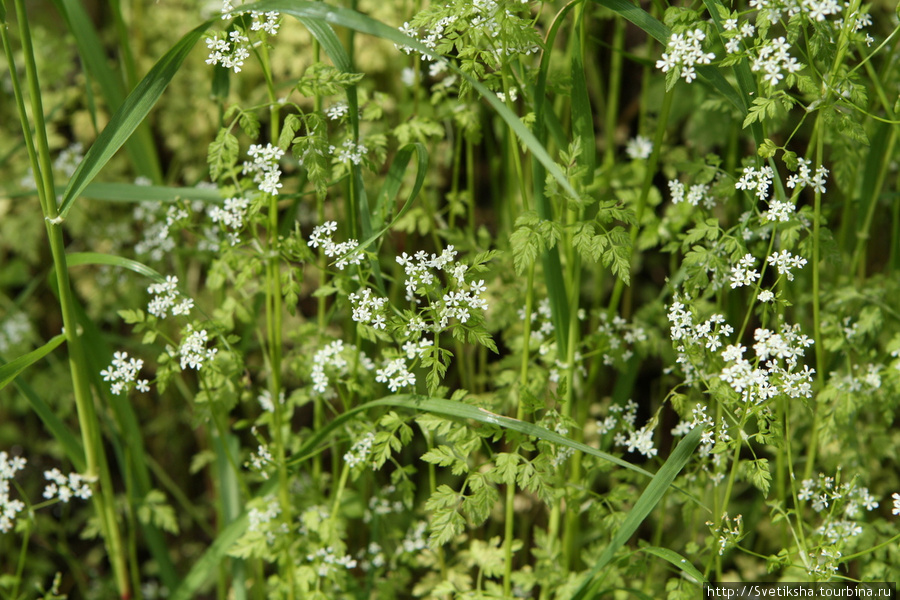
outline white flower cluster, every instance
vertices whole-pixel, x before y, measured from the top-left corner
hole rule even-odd
[[[794,277],[791,269],[799,269],[807,264],[807,260],[801,256],[793,255],[785,249],[778,253],[774,253],[767,258],[768,263],[775,266],[779,274],[785,275],[789,281],[793,281]]]
[[[355,322],[363,323],[371,326],[376,329],[384,330],[386,327],[386,321],[383,311],[384,305],[388,302],[388,298],[375,297],[370,289],[364,287],[359,294],[355,293],[351,293],[348,297],[351,303],[353,311],[352,318]]]
[[[704,207],[711,210],[715,205],[715,200],[710,194],[710,186],[705,184],[692,184],[686,193],[685,185],[680,181],[676,179],[667,181],[673,205],[686,201],[693,206],[699,206],[702,202]]]
[[[375,440],[375,434],[372,432],[368,432],[357,440],[350,449],[350,450],[343,455],[343,460],[348,467],[352,468],[365,463],[370,453]]]
[[[771,200],[769,203],[769,209],[761,215],[763,223],[770,222],[788,222],[794,214],[796,208],[794,204],[787,200]]]
[[[751,71],[756,72],[764,72],[763,81],[772,86],[777,85],[784,77],[783,71],[793,75],[805,66],[789,55],[790,45],[783,36],[773,40],[767,40],[756,52],[756,56],[751,63]]]
[[[755,265],[756,260],[751,253],[747,253],[741,258],[736,266],[732,268],[731,277],[731,288],[735,289],[739,287],[753,285],[760,277],[760,273],[756,270]]]
[[[798,363],[814,340],[799,332],[799,326],[784,327],[780,334],[764,328],[757,328],[754,333],[755,342],[753,349],[757,358],[751,362],[743,357],[746,347],[739,344],[727,346],[721,355],[726,364],[718,376],[735,391],[740,394],[745,402],[758,404],[782,394],[791,398],[812,397],[812,386],[815,370],[806,365],[799,369]]]
[[[726,512],[723,516],[720,528],[713,532],[718,535],[718,555],[723,555],[726,550],[736,545],[743,535],[743,530],[742,515],[738,514],[732,520]],[[709,521],[705,524],[710,527],[714,527],[714,523]]]
[[[183,297],[177,289],[178,279],[176,276],[167,276],[165,282],[152,284],[147,288],[147,292],[154,295],[147,307],[148,313],[162,319],[167,317],[170,309],[173,315],[188,315],[193,307],[194,303],[192,299]]]
[[[900,515],[900,493],[892,493],[892,499],[893,503],[892,512],[893,515]]]
[[[106,369],[99,371],[104,381],[112,381],[111,392],[116,395],[120,395],[129,390],[132,382],[135,383],[135,387],[141,392],[146,392],[150,390],[148,380],[144,379],[136,379],[143,365],[142,359],[129,358],[127,352],[115,352],[111,365]]]
[[[626,448],[628,452],[638,452],[649,458],[657,455],[657,450],[654,445],[652,438],[654,425],[653,421],[649,422],[639,429],[635,428],[638,405],[630,398],[624,406],[616,404],[610,406],[608,416],[602,421],[598,420],[596,423],[599,434],[603,435],[616,431],[613,440],[615,445]]]
[[[530,320],[531,324],[531,343],[535,343],[540,344],[539,349],[539,354],[543,356],[547,354],[555,347],[554,333],[555,327],[552,320],[552,312],[549,298],[542,298],[538,303],[537,310],[532,312]],[[518,309],[518,316],[520,320],[524,322],[526,317],[525,307]]]
[[[374,370],[375,366],[366,354],[358,350],[355,345],[345,345],[342,340],[334,340],[315,353],[313,360],[313,366],[311,376],[313,383],[313,389],[316,394],[323,395],[327,394],[330,381],[326,369],[339,376],[346,375],[349,371],[350,359],[358,360],[359,366],[368,371]]]
[[[12,500],[10,497],[10,486],[9,482],[15,477],[16,472],[24,470],[27,460],[22,457],[11,457],[4,451],[0,451],[0,533],[6,533],[11,529],[15,521],[17,515],[25,509],[25,504],[20,500]]]
[[[274,465],[274,460],[272,454],[265,445],[259,444],[256,453],[251,453],[250,456],[249,463],[252,469],[260,473],[264,479],[268,480],[270,476],[266,466]]]
[[[853,520],[862,515],[862,509],[872,511],[879,507],[879,503],[866,487],[856,487],[855,480],[838,484],[836,477],[830,477],[820,473],[817,479],[804,479],[797,497],[802,501],[811,501],[812,509],[818,513],[825,513],[825,522],[816,530],[816,534],[822,537],[827,544],[834,544],[857,536],[862,533],[862,528]]]
[[[363,523],[370,523],[374,516],[384,516],[394,513],[401,514],[405,511],[406,507],[402,501],[398,500],[390,500],[388,496],[396,493],[397,489],[395,485],[389,485],[379,489],[370,497],[367,509],[363,516]]]
[[[360,165],[368,152],[367,147],[361,143],[358,144],[349,139],[344,141],[340,150],[338,151],[337,158],[340,162],[347,163],[352,163],[355,165]],[[329,147],[329,153],[334,154],[337,148],[333,145]]]
[[[243,227],[244,222],[250,203],[248,199],[240,197],[233,197],[225,200],[224,207],[214,206],[209,210],[209,216],[214,223],[220,223],[228,230],[228,238],[231,246],[234,246],[241,242],[238,233]]]
[[[245,60],[250,57],[249,44],[249,38],[238,29],[234,29],[226,34],[217,33],[213,36],[206,39],[207,47],[211,51],[205,63],[212,65],[221,65],[227,69],[233,69],[235,73],[239,73],[242,69]]]
[[[706,35],[700,28],[684,33],[672,34],[666,49],[667,51],[663,53],[661,59],[656,62],[656,67],[667,73],[672,69],[689,84],[697,77],[694,65],[702,65],[709,64],[715,57],[715,53],[704,53],[701,42],[705,39]]]
[[[686,310],[685,304],[676,298],[670,307],[667,317],[671,324],[670,331],[670,336],[673,341],[678,343],[675,350],[682,354],[686,351],[686,345],[703,345],[707,350],[715,351],[723,345],[720,338],[730,336],[734,330],[725,320],[724,316],[720,314],[713,314],[705,321],[699,324],[694,324],[694,316],[690,309]],[[681,356],[678,362],[682,362]]]
[[[332,258],[337,257],[335,264],[339,270],[343,270],[347,265],[359,265],[364,257],[363,252],[354,252],[358,246],[357,240],[353,239],[339,244],[332,241],[331,235],[337,230],[337,223],[334,221],[328,221],[323,224],[315,227],[308,241],[308,247],[317,248],[321,245],[326,256]]]
[[[625,151],[627,156],[633,160],[640,160],[649,158],[652,153],[653,145],[650,139],[642,135],[638,135],[627,142]]]
[[[744,167],[742,176],[735,185],[735,188],[741,190],[754,191],[760,200],[767,200],[769,193],[769,187],[771,186],[774,176],[774,170],[769,166],[764,166],[758,170],[753,167]]]
[[[746,38],[752,37],[755,33],[755,27],[750,22],[746,21],[738,27],[738,18],[728,18],[723,23],[723,28],[726,33],[727,40],[725,45],[727,53],[732,54],[739,52],[741,47],[741,41]]]
[[[635,344],[645,342],[647,338],[647,333],[643,327],[630,323],[625,319],[617,315],[610,320],[606,312],[600,312],[600,321],[598,331],[606,340],[607,344],[602,356],[604,365],[613,365],[616,361],[625,362],[629,361],[634,354],[633,349]]]
[[[137,255],[142,256],[149,256],[152,261],[161,261],[175,249],[175,241],[170,234],[170,229],[174,215],[167,215],[163,221],[162,202],[139,202],[133,210],[133,221],[141,224],[143,238],[136,243],[134,248]],[[136,185],[145,185],[136,181]]]
[[[261,408],[266,412],[275,412],[275,405],[270,390],[266,389],[263,389],[257,398],[257,400]],[[285,401],[285,393],[282,389],[279,394],[279,404],[283,405]]]
[[[451,291],[443,295],[441,301],[431,306],[437,309],[437,330],[444,330],[449,324],[450,319],[457,319],[461,323],[467,322],[471,315],[470,310],[487,310],[488,305],[482,296],[487,290],[483,280],[473,283],[466,283],[464,277],[468,267],[462,263],[454,263],[457,253],[451,244],[441,252],[440,256],[432,253],[430,257],[423,251],[419,251],[412,257],[405,253],[396,258],[397,263],[403,266],[407,277],[405,282],[406,299],[411,302],[421,302],[416,296],[427,295],[427,290],[438,280],[432,269],[449,273],[459,288],[468,284],[468,291]],[[410,334],[416,338],[415,325],[410,323]]]
[[[51,483],[46,485],[42,496],[48,500],[56,498],[63,503],[67,503],[74,497],[86,500],[92,496],[92,491],[89,484],[96,480],[93,478],[88,478],[77,473],[71,473],[68,477],[62,474],[57,468],[43,472],[45,479]]]
[[[8,352],[10,348],[24,341],[32,332],[32,327],[30,322],[26,313],[22,312],[9,314],[6,319],[0,325],[0,354]]]
[[[63,174],[67,178],[71,178],[76,169],[83,159],[83,144],[79,142],[75,142],[68,147],[62,150],[53,164],[53,168]]]
[[[383,368],[376,370],[376,381],[380,383],[387,383],[390,390],[395,393],[400,388],[416,386],[416,378],[415,374],[409,371],[406,361],[402,356],[397,358],[385,360]]]
[[[344,101],[340,101],[332,105],[327,109],[326,113],[327,117],[331,120],[337,120],[348,114],[349,110],[348,104]]]
[[[815,192],[822,193],[826,192],[825,184],[829,171],[822,165],[818,166],[813,176],[810,167],[813,161],[802,158],[798,158],[798,173],[789,176],[786,185],[791,188],[808,186],[812,187]]]
[[[207,349],[208,335],[206,330],[195,330],[191,324],[188,324],[186,334],[178,350],[182,370],[189,368],[200,370],[204,362],[213,359],[217,353],[217,349]]]
[[[250,11],[252,21],[251,26],[251,31],[263,31],[269,35],[276,35],[280,26],[279,18],[281,14],[276,11],[260,12],[262,11]]]
[[[287,526],[285,523],[279,523],[278,518],[281,513],[280,502],[274,494],[270,494],[256,501],[257,505],[251,506],[248,512],[248,532],[260,533],[265,535],[267,545],[274,545],[278,535],[282,535],[288,533]]]
[[[348,570],[356,568],[358,563],[351,555],[344,555],[338,556],[336,552],[332,547],[321,548],[314,554],[309,554],[306,560],[313,561],[321,561],[317,569],[317,574],[321,577],[326,577],[340,566]]]
[[[280,181],[281,173],[279,162],[284,154],[284,150],[267,142],[266,146],[252,144],[248,150],[248,155],[253,159],[252,163],[246,160],[243,164],[243,175],[252,174],[254,183],[258,184],[258,189],[266,194],[275,195],[282,186]]]
[[[853,364],[850,373],[842,374],[836,371],[831,372],[829,378],[829,384],[843,392],[856,394],[863,393],[868,394],[880,389],[882,384],[881,371],[884,366],[872,364],[866,365],[864,369],[858,365]]]

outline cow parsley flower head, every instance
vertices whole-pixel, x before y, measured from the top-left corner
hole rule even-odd
[[[129,390],[133,382],[138,390],[143,392],[149,391],[149,382],[144,379],[136,379],[143,365],[142,359],[129,358],[127,352],[115,352],[113,360],[110,366],[106,369],[99,371],[104,380],[111,382],[111,392],[117,396]]]
[[[227,69],[231,69],[238,74],[242,69],[245,61],[250,55],[250,39],[237,28],[227,33],[217,33],[213,36],[206,39],[207,46],[210,51],[206,63],[212,65],[220,65]]]
[[[363,252],[355,251],[358,247],[358,241],[353,239],[340,243],[335,243],[332,239],[331,235],[337,231],[337,223],[334,221],[327,221],[322,225],[316,226],[313,231],[307,243],[309,247],[316,248],[322,247],[324,255],[328,257],[337,258],[335,264],[339,270],[343,270],[347,265],[359,265],[364,257]]]
[[[651,140],[644,136],[639,135],[629,140],[626,146],[626,154],[633,160],[648,159],[652,153],[653,145]]]
[[[193,307],[193,300],[185,297],[181,295],[177,288],[179,279],[175,276],[167,276],[165,281],[160,283],[152,284],[147,288],[147,292],[154,295],[147,307],[148,313],[161,319],[168,316],[169,310],[174,315],[188,315]]]
[[[10,486],[9,482],[14,478],[16,473],[23,470],[27,462],[25,458],[21,457],[11,457],[4,451],[0,451],[0,533],[7,533],[12,527],[18,514],[25,510],[25,504],[20,500],[12,500],[10,497]]]
[[[218,349],[207,349],[208,335],[206,330],[195,330],[190,323],[187,327],[187,334],[180,346],[178,352],[180,359],[180,363],[183,370],[189,368],[199,370],[205,361],[214,359]]]
[[[55,498],[64,503],[68,503],[74,497],[86,500],[92,496],[92,491],[90,485],[96,479],[87,477],[77,473],[72,473],[67,476],[63,475],[57,468],[45,471],[44,476],[46,480],[50,482],[46,486],[43,495],[47,500]]]
[[[258,184],[258,190],[271,195],[276,195],[282,186],[280,181],[281,173],[279,162],[284,154],[284,150],[269,143],[264,146],[252,144],[247,153],[254,160],[243,162],[243,175],[252,174],[254,183]]]
[[[671,70],[674,71],[688,83],[692,82],[697,76],[694,66],[710,64],[715,57],[714,53],[704,53],[701,42],[707,37],[702,29],[697,28],[683,33],[673,33],[665,51],[662,55],[661,59],[656,62],[656,67],[667,73]]]

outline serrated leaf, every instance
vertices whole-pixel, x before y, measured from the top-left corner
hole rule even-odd
[[[215,140],[209,146],[207,159],[210,171],[210,177],[212,181],[216,181],[224,174],[231,170],[236,164],[239,152],[239,144],[237,138],[226,129],[221,129],[218,133]]]

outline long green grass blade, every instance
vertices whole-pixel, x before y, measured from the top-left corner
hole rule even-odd
[[[61,344],[65,339],[65,334],[58,334],[38,348],[0,366],[0,389],[2,389],[11,382],[22,372],[28,367],[42,358],[51,352]]]
[[[210,20],[202,24],[187,34],[165,54],[127,97],[120,108],[115,112],[108,123],[75,171],[63,195],[59,210],[60,216],[65,217],[77,198],[81,196],[87,186],[112,157],[122,146],[149,113],[195,44],[214,21]]]
[[[639,551],[650,554],[667,561],[681,571],[689,578],[699,585],[704,583],[705,579],[700,571],[697,569],[680,554],[670,549],[654,546],[641,547]]]
[[[12,383],[22,395],[50,433],[59,443],[73,466],[80,472],[85,470],[85,460],[83,447],[79,439],[63,422],[52,408],[25,382],[15,378]],[[0,366],[0,372],[7,365]],[[0,364],[5,360],[0,356]]]
[[[153,280],[157,282],[162,282],[166,280],[162,275],[153,269],[137,261],[113,255],[90,252],[72,253],[67,256],[67,265],[70,267],[81,265],[105,265],[118,267],[128,269]]]
[[[615,12],[641,29],[664,45],[667,45],[672,32],[661,22],[641,8],[626,0],[592,0],[595,2]],[[744,88],[740,93],[726,80],[717,67],[705,65],[698,65],[697,70],[698,74],[702,77],[746,116],[748,109],[748,97]],[[714,10],[709,11],[715,20],[718,15]],[[710,0],[704,0],[708,5]]]
[[[297,465],[310,456],[318,446],[328,439],[336,432],[343,429],[346,423],[375,407],[391,407],[431,413],[457,419],[471,420],[485,425],[496,426],[559,445],[568,447],[597,457],[645,476],[653,478],[653,474],[617,457],[563,436],[553,431],[534,424],[497,414],[462,402],[410,394],[401,394],[386,397],[363,404],[343,413],[323,427],[304,443],[297,453],[297,457],[287,462],[291,466]]]
[[[617,551],[625,544],[662,498],[676,477],[688,462],[700,440],[702,428],[696,427],[682,439],[663,466],[658,471],[627,515],[624,521],[596,563],[585,576],[576,592],[571,596],[571,600],[587,600],[589,590],[593,587],[596,576],[612,559]]]
[[[68,28],[75,40],[79,54],[86,69],[97,83],[104,100],[111,111],[117,110],[123,103],[125,96],[123,82],[110,67],[104,46],[92,22],[84,8],[83,3],[77,0],[54,0],[54,4],[67,22]],[[135,135],[126,142],[126,149],[137,172],[155,181],[161,180],[161,172],[152,137],[148,128],[142,125]],[[90,94],[91,87],[89,83],[87,89]]]
[[[193,565],[189,572],[169,596],[170,600],[190,600],[196,597],[197,591],[208,581],[213,577],[223,559],[227,558],[227,553],[246,530],[248,525],[248,514],[244,513],[223,529],[212,544]],[[274,489],[274,485],[270,485],[259,494],[264,495]]]
[[[539,426],[504,416],[461,402],[409,394],[390,396],[366,403],[343,413],[321,428],[305,441],[288,463],[290,467],[295,467],[316,454],[327,440],[345,429],[347,423],[366,414],[371,408],[384,407],[403,408],[415,411],[427,412],[457,419],[466,419],[491,426],[496,426],[590,454],[651,478],[651,482],[631,513],[647,507],[648,514],[686,462],[699,441],[700,429],[688,434],[669,459],[656,475],[618,458]],[[247,526],[248,517],[244,514],[224,529],[191,570],[171,596],[172,600],[188,600],[212,575],[231,547],[243,533]],[[272,491],[276,482],[270,481],[258,492],[258,496],[264,496]],[[651,504],[647,497],[658,495]]]
[[[82,195],[88,198],[105,201],[116,202],[174,202],[180,199],[187,200],[199,200],[211,203],[219,203],[223,200],[219,190],[211,188],[185,187],[151,186],[138,185],[129,183],[108,183],[94,182],[85,188]]]

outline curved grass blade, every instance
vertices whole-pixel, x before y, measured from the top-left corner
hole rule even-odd
[[[126,141],[149,113],[197,41],[214,21],[210,20],[202,24],[187,34],[164,55],[134,89],[115,113],[76,169],[64,193],[59,209],[60,216],[64,218],[86,187]]]
[[[66,338],[65,334],[58,334],[36,349],[0,366],[0,389],[2,389],[11,382],[23,371],[32,364],[36,362],[51,352],[61,344]]]
[[[644,552],[665,560],[681,571],[689,578],[699,585],[705,582],[703,574],[697,569],[680,554],[670,549],[654,546],[647,546],[639,549],[638,552]]]
[[[85,468],[85,461],[83,447],[78,439],[57,415],[55,411],[29,386],[21,381],[15,381],[16,377],[25,369],[48,354],[62,343],[65,339],[65,335],[61,334],[56,336],[39,348],[8,363],[0,364],[0,390],[12,381],[45,426],[62,447],[67,456],[77,470],[82,472]],[[0,356],[0,362],[4,361]]]
[[[112,110],[116,110],[122,105],[125,95],[121,79],[117,76],[109,65],[107,54],[92,21],[88,16],[82,3],[76,0],[54,0],[55,5],[64,18],[75,41],[82,61],[86,69],[97,83],[106,104]],[[137,172],[155,181],[161,179],[161,172],[151,133],[145,125],[137,130],[136,135],[127,141],[125,145]],[[91,92],[91,85],[87,84],[87,92]]]
[[[190,187],[146,186],[127,183],[97,183],[89,184],[84,190],[82,196],[98,200],[116,202],[173,202],[179,199],[190,200],[199,200],[211,203],[219,203],[223,200],[218,189]]]
[[[31,408],[40,419],[49,432],[60,445],[74,468],[79,472],[83,472],[86,468],[86,464],[82,442],[57,415],[55,411],[26,383],[20,379],[16,379],[12,383],[27,401]]]
[[[288,461],[289,466],[297,465],[313,453],[314,449],[327,439],[336,431],[342,429],[344,424],[372,408],[383,406],[408,409],[436,414],[451,418],[472,420],[487,425],[496,426],[577,450],[597,457],[645,476],[653,478],[653,474],[617,457],[563,436],[553,431],[534,424],[497,414],[462,402],[410,394],[400,394],[386,397],[363,404],[341,414],[327,425],[318,430],[297,452],[297,458]]]
[[[164,282],[165,278],[159,273],[153,269],[137,261],[113,255],[90,252],[84,252],[82,253],[72,253],[67,256],[67,263],[68,267],[83,265],[105,265],[126,268],[151,279],[157,282]]]
[[[288,466],[297,466],[317,453],[320,446],[333,435],[344,430],[346,423],[363,415],[371,408],[382,407],[391,407],[428,412],[458,419],[470,419],[486,425],[497,426],[590,454],[651,478],[651,482],[632,512],[648,502],[645,498],[651,491],[661,487],[660,497],[687,460],[699,440],[700,429],[693,431],[681,442],[667,462],[656,475],[618,458],[539,426],[500,415],[461,402],[409,394],[403,394],[386,397],[363,404],[341,414],[307,439],[288,462]],[[249,522],[245,513],[224,529],[193,567],[170,598],[174,600],[188,600],[214,573],[230,548],[244,532]],[[277,482],[270,481],[258,492],[257,497],[265,496],[273,490]]]
[[[672,32],[661,22],[639,7],[626,0],[591,0],[615,12],[641,29],[664,45],[668,44]],[[740,94],[722,75],[717,67],[698,65],[697,72],[728,100],[741,111],[742,115],[746,115],[748,110],[746,90],[742,89]],[[718,17],[715,9],[709,11],[714,20]],[[708,5],[710,0],[704,0]],[[757,141],[761,144],[761,138]]]
[[[624,545],[650,513],[666,492],[676,477],[688,462],[694,450],[699,443],[703,428],[696,427],[682,439],[648,485],[628,514],[597,562],[585,576],[576,592],[571,596],[571,600],[585,600],[590,597],[589,592],[595,584],[595,577],[613,558],[618,549]]]

